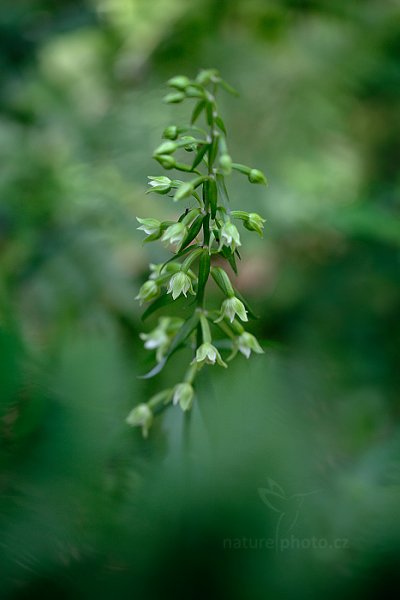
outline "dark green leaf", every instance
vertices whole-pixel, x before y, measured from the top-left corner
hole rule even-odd
[[[143,241],[142,244],[158,240],[161,236],[162,235],[162,231],[160,229],[160,231],[153,234],[148,235]]]
[[[223,175],[217,174],[216,176],[219,193],[221,197],[223,203],[227,205],[229,204],[229,198],[227,190],[225,183],[225,179]]]
[[[167,294],[165,293],[151,303],[148,307],[144,312],[141,318],[143,322],[148,318],[155,312],[161,308],[170,304],[174,301],[171,294]]]
[[[202,100],[198,102],[194,108],[191,118],[191,124],[194,124],[204,109],[206,105],[206,101]]]
[[[232,252],[229,247],[225,246],[223,246],[221,252],[224,257],[229,263],[231,267],[235,274],[239,274],[238,273],[235,256]]]
[[[203,224],[204,244],[207,245],[209,244],[210,238],[210,231],[209,224],[210,216],[208,212],[204,217]]]
[[[192,170],[196,168],[201,162],[206,153],[210,146],[209,144],[203,144],[198,151],[192,165]]]
[[[208,185],[208,198],[210,206],[211,212],[211,216],[214,220],[216,215],[217,209],[218,197],[217,186],[216,182],[214,178],[210,178],[207,183]]]
[[[201,305],[203,301],[205,288],[210,272],[210,265],[211,263],[208,248],[204,249],[199,261],[198,283],[197,294],[197,301],[198,305]]]
[[[209,165],[213,165],[217,155],[219,143],[218,142],[218,136],[215,136],[213,142],[209,148]]]
[[[226,91],[235,96],[238,97],[239,95],[238,91],[225,81],[221,79],[220,79],[219,83]]]
[[[215,120],[215,121],[217,125],[226,136],[227,134],[226,128],[224,122],[220,116],[217,116]]]
[[[206,106],[206,113],[207,121],[208,125],[212,126],[213,122],[213,107],[211,103],[207,101]]]
[[[197,236],[201,228],[204,217],[203,215],[198,215],[194,220],[189,229],[180,247],[180,251],[184,250]]]

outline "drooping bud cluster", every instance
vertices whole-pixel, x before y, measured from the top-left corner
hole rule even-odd
[[[216,70],[202,70],[193,81],[185,76],[172,77],[167,83],[172,91],[163,99],[169,104],[195,99],[190,125],[184,126],[170,125],[164,129],[162,142],[153,153],[153,158],[166,170],[174,169],[186,174],[184,181],[164,176],[150,176],[148,193],[167,195],[178,203],[184,200],[186,209],[176,222],[138,217],[139,229],[146,234],[145,242],[159,240],[172,250],[173,256],[163,264],[151,265],[149,278],[141,287],[136,298],[142,303],[150,303],[142,318],[146,318],[182,298],[188,298],[189,306],[193,305],[188,295],[197,296],[191,315],[188,319],[162,316],[152,331],[140,335],[146,350],[155,351],[156,366],[144,378],[152,377],[160,372],[174,352],[187,345],[193,348],[193,357],[181,381],[171,388],[159,392],[146,403],[137,405],[127,417],[127,424],[142,427],[143,436],[147,436],[156,412],[169,405],[177,405],[184,411],[189,411],[195,398],[194,382],[198,371],[206,365],[227,367],[227,363],[239,352],[247,358],[253,353],[263,353],[262,349],[255,336],[245,330],[242,324],[254,317],[246,301],[234,287],[226,270],[220,266],[224,260],[236,275],[239,250],[242,245],[240,233],[233,220],[241,221],[246,230],[255,232],[262,237],[265,220],[259,214],[230,209],[225,179],[235,171],[245,175],[251,184],[266,184],[266,179],[262,171],[233,161],[227,147],[225,124],[218,113],[216,95],[219,87],[236,95],[235,90],[221,78]],[[224,295],[217,308],[208,307],[205,302],[205,293],[210,275]],[[196,124],[200,117],[204,118],[205,125],[199,128]],[[186,163],[182,157],[186,154],[192,154],[191,160]],[[224,357],[225,348],[231,353]]]

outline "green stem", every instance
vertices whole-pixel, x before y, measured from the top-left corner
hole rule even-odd
[[[192,263],[193,262],[198,258],[203,251],[203,249],[202,248],[198,248],[192,252],[185,260],[182,264],[181,267],[181,271],[182,271],[186,273],[189,269]]]
[[[197,374],[198,370],[197,362],[192,365],[191,364],[189,368],[186,372],[183,380],[184,382],[192,384]]]
[[[160,392],[151,398],[148,402],[148,404],[149,408],[154,409],[158,407],[160,405],[164,405],[172,400],[172,389],[168,389],[161,392]]]
[[[207,319],[204,314],[205,313],[201,313],[200,317],[200,321],[202,332],[203,343],[211,343],[212,339],[209,325]]]

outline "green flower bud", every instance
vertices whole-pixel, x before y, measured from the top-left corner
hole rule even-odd
[[[171,154],[177,150],[178,146],[174,141],[168,140],[161,144],[157,147],[153,154],[154,156],[159,155],[164,155]]]
[[[143,219],[136,216],[136,220],[142,225],[136,229],[144,231],[147,235],[160,234],[161,230],[161,222],[156,219],[151,218],[147,218]]]
[[[178,201],[191,196],[193,194],[194,190],[192,183],[188,182],[181,185],[180,185],[176,192],[174,197],[174,201]]]
[[[185,98],[185,94],[183,92],[179,91],[177,92],[172,92],[168,94],[164,97],[164,102],[167,103],[178,103],[182,102]]]
[[[232,169],[232,160],[229,154],[222,154],[219,158],[219,164],[224,175],[228,175],[231,173]]]
[[[162,166],[164,168],[167,170],[174,168],[176,166],[176,162],[174,158],[171,156],[167,154],[163,155],[155,155],[154,157]]]
[[[252,351],[255,353],[260,354],[264,353],[264,350],[263,350],[255,336],[247,332],[243,332],[237,339],[237,342],[239,350],[246,358],[249,358]]]
[[[167,194],[172,188],[172,182],[170,178],[165,176],[161,176],[153,177],[149,176],[148,179],[151,181],[147,182],[151,189],[148,190],[147,193],[154,192],[161,194]]]
[[[191,152],[197,149],[197,142],[195,137],[188,135],[184,136],[182,136],[179,141],[179,147],[183,147],[186,151]]]
[[[172,276],[169,283],[168,292],[166,293],[171,293],[174,300],[182,294],[186,297],[188,292],[195,295],[192,284],[192,280],[188,274],[183,272],[184,271],[179,271]]]
[[[215,321],[217,322],[222,321],[223,317],[227,317],[232,323],[236,315],[243,321],[248,321],[247,312],[243,303],[237,298],[234,296],[224,300],[221,307],[221,313],[220,317]]]
[[[171,125],[165,129],[162,135],[163,138],[171,140],[176,140],[178,136],[178,128],[175,126]]]
[[[167,228],[164,234],[161,239],[172,244],[180,245],[187,233],[187,229],[186,225],[182,222],[177,222]]]
[[[144,301],[145,303],[159,296],[160,289],[157,283],[153,280],[147,280],[141,287],[138,294],[135,299],[139,300],[142,305]]]
[[[129,414],[126,419],[126,423],[131,426],[140,426],[142,429],[142,433],[145,438],[148,436],[148,432],[152,424],[153,420],[153,414],[151,410],[147,404],[142,403],[136,406]]]
[[[234,224],[229,220],[223,224],[223,226],[220,231],[220,244],[219,249],[220,251],[223,245],[227,246],[231,248],[232,252],[235,252],[236,247],[241,246],[240,236],[238,230]]]
[[[259,170],[255,169],[251,169],[248,175],[248,178],[251,183],[258,184],[262,184],[266,185],[267,184],[267,180],[264,174]]]
[[[187,97],[192,98],[200,98],[204,97],[204,92],[196,87],[192,85],[191,85],[187,87],[185,91]]]
[[[194,389],[190,383],[179,383],[174,388],[172,401],[175,406],[179,403],[182,410],[185,411],[189,410],[192,406],[194,394]]]
[[[215,365],[216,363],[226,368],[227,366],[225,362],[223,361],[219,352],[215,346],[209,342],[205,342],[197,349],[195,358],[191,364],[197,363],[201,365],[206,364]]]
[[[218,71],[214,69],[210,69],[206,70],[201,70],[197,76],[196,79],[197,82],[202,85],[206,85],[212,81],[215,81],[218,77]]]
[[[263,231],[265,220],[261,216],[256,213],[249,213],[248,216],[247,220],[244,221],[244,225],[248,230],[252,231],[256,231],[260,237],[263,237]]]
[[[175,76],[167,81],[167,85],[171,87],[175,88],[179,90],[185,90],[185,89],[191,82],[188,77],[184,76]]]

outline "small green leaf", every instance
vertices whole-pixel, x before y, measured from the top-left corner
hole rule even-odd
[[[217,173],[216,177],[218,188],[219,194],[223,203],[226,205],[230,204],[229,203],[229,198],[227,190],[225,183],[225,180],[223,176]]]
[[[206,102],[206,112],[207,122],[209,126],[212,126],[213,122],[213,107],[212,103],[208,102]]]
[[[238,271],[236,263],[235,254],[233,253],[232,252],[230,248],[226,246],[223,246],[221,252],[224,257],[229,263],[232,269],[237,276],[238,272]]]
[[[160,309],[179,300],[174,301],[171,294],[165,293],[152,302],[144,312],[141,318],[143,322],[148,318],[155,312]]]
[[[192,165],[192,170],[194,170],[201,162],[203,158],[208,150],[210,146],[209,144],[205,144],[200,147],[200,148],[197,153]]]
[[[211,212],[211,219],[215,219],[216,214],[217,210],[218,195],[217,186],[215,179],[216,178],[210,177],[207,183],[208,191],[208,198],[210,206]]]
[[[204,216],[203,225],[204,245],[208,245],[210,240],[210,229],[209,225],[210,219],[210,214],[208,213]]]
[[[217,134],[214,138],[213,142],[209,148],[209,165],[213,165],[217,155],[219,144],[218,137]]]
[[[239,92],[229,84],[225,81],[222,79],[220,79],[219,82],[220,85],[228,92],[233,95],[237,97],[239,96]]]
[[[215,121],[217,125],[226,136],[227,134],[226,128],[224,122],[220,116],[217,116],[215,120]]]
[[[196,237],[201,229],[204,217],[203,215],[198,215],[193,222],[190,227],[185,238],[184,238],[180,247],[180,251],[186,248]]]
[[[194,124],[197,120],[204,109],[206,105],[206,104],[205,100],[200,100],[196,105],[194,108],[191,118],[191,124]]]
[[[210,272],[210,268],[211,262],[209,253],[208,248],[205,248],[200,258],[199,263],[198,279],[197,298],[197,302],[199,306],[202,305],[203,300],[204,296],[205,287],[209,277]]]
[[[162,235],[163,231],[162,233],[161,228],[160,231],[149,235],[143,240],[143,244],[158,240]]]

